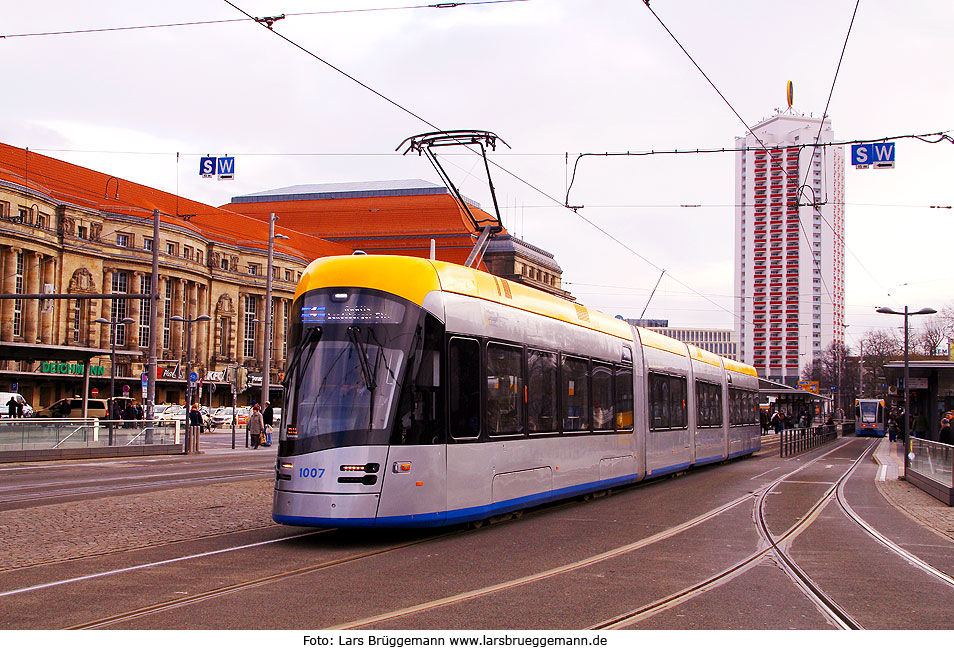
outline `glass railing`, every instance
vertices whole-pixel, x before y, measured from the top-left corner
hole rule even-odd
[[[81,419],[51,419],[23,418],[23,419],[0,419],[0,451],[29,450],[46,450],[76,448],[95,448],[175,444],[181,444],[182,421],[111,421],[93,418]]]
[[[954,446],[928,440],[911,437],[906,462],[906,467],[911,470],[948,488],[954,488],[954,451]]]

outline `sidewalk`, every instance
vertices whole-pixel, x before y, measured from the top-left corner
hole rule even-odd
[[[904,450],[900,441],[891,442],[885,437],[879,444],[874,454],[874,459],[881,466],[878,472],[876,484],[879,491],[889,503],[923,525],[935,531],[940,535],[954,540],[954,509],[903,480],[904,470],[903,454]]]

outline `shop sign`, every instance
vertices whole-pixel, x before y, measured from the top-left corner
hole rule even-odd
[[[42,362],[41,371],[45,373],[49,373],[71,375],[83,375],[86,365],[78,363],[54,362]],[[90,366],[90,375],[97,376],[105,376],[105,367],[101,366]]]
[[[175,367],[167,367],[162,369],[162,378],[167,379],[182,379],[181,371],[178,365]]]
[[[208,371],[205,378],[207,381],[214,382],[225,382],[225,371]]]
[[[254,387],[263,387],[263,374],[259,373],[249,372],[248,375],[248,380],[249,386]]]

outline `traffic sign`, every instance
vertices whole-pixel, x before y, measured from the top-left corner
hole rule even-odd
[[[189,374],[188,381],[189,379],[189,384],[194,386],[197,382],[198,376],[196,372],[192,372]]]
[[[215,176],[217,164],[217,157],[200,157],[200,176],[203,178],[210,178]]]
[[[98,390],[97,388],[93,387],[90,391],[91,396],[94,397],[98,396],[99,391]]]
[[[873,143],[852,145],[852,165],[859,169],[866,169],[870,167],[879,168],[894,168],[895,164],[895,142],[883,142],[881,143]]]

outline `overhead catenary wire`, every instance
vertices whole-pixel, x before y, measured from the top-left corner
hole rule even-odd
[[[526,2],[530,0],[476,0],[470,1],[389,7],[344,9],[288,13],[270,17],[252,17],[194,21],[154,24],[66,30],[7,34],[0,34],[0,39],[61,36],[113,32],[214,25],[254,21],[270,28],[278,20],[296,17],[323,16],[329,15],[429,9],[451,9],[463,6],[505,4],[519,2]]]

